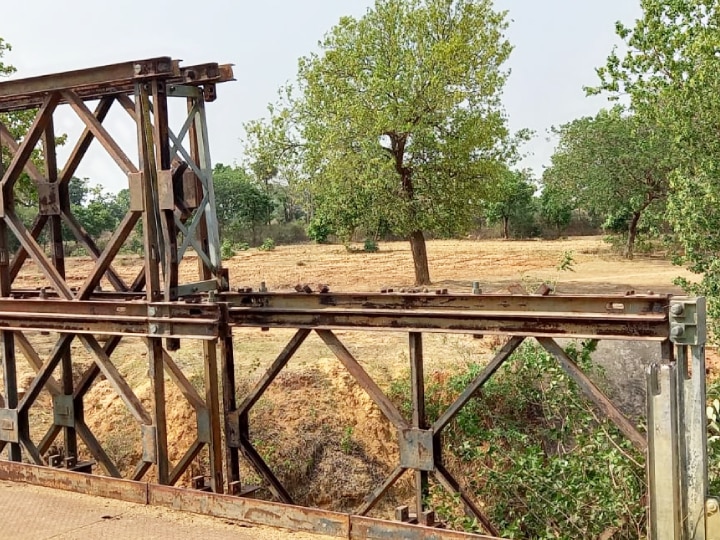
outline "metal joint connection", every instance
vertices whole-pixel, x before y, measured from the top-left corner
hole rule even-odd
[[[680,345],[704,345],[706,341],[706,303],[704,297],[689,299],[673,299],[670,304],[669,314],[670,324],[670,338],[673,343]]]

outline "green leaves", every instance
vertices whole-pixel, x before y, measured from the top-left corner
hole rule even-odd
[[[611,232],[627,235],[627,255],[632,256],[635,238],[643,229],[644,223],[652,221],[652,216],[662,214],[667,200],[670,174],[675,164],[673,146],[667,129],[653,117],[627,111],[619,105],[611,109],[601,111],[594,117],[585,117],[553,129],[558,138],[558,144],[551,163],[543,177],[544,190],[549,192],[558,212],[557,204],[569,204],[590,214],[603,216],[610,225]],[[563,217],[556,213],[554,220]]]
[[[254,244],[258,241],[256,228],[269,222],[275,209],[275,204],[269,195],[253,182],[251,178],[245,170],[241,168],[217,164],[213,171],[213,178],[216,197],[216,208],[220,229],[223,237],[233,242],[239,241],[244,230],[251,230]]]
[[[408,237],[417,231],[427,230],[444,235],[464,232],[477,216],[480,200],[491,191],[500,171],[498,164],[514,158],[516,141],[510,137],[499,98],[508,73],[504,66],[512,48],[505,38],[506,14],[494,11],[490,0],[380,0],[361,18],[343,17],[321,42],[321,52],[299,59],[296,87],[282,90],[279,104],[272,107],[270,120],[245,126],[251,139],[247,150],[253,159],[272,154],[281,174],[299,190],[307,194],[314,213],[322,215],[322,221],[343,237],[358,228],[373,232],[386,225],[396,234]]]
[[[715,258],[719,247],[720,214],[717,210],[718,191],[717,180],[720,169],[720,140],[717,135],[720,124],[720,102],[717,98],[720,88],[720,4],[715,0],[642,0],[643,15],[632,28],[618,25],[617,32],[627,46],[627,52],[621,60],[614,51],[605,65],[598,70],[600,84],[593,92],[605,91],[615,96],[626,94],[630,97],[632,109],[660,126],[671,146],[671,183],[669,191],[668,216],[676,243],[675,252],[677,261],[687,265],[691,270],[703,274],[703,281],[698,285],[688,285],[688,290],[696,294],[707,294],[709,298],[709,312],[713,318],[717,335],[720,312],[720,273]]]

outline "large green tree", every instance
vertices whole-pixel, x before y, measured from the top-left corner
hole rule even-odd
[[[671,141],[662,126],[639,113],[628,113],[623,107],[617,106],[609,110],[603,110],[593,117],[584,117],[553,129],[559,141],[549,167],[542,176],[545,189],[561,194],[577,208],[602,216],[613,225],[610,230],[626,234],[626,255],[632,259],[637,236],[644,220],[649,221],[651,217],[660,215],[664,211],[668,193],[669,176],[674,165]]]
[[[509,239],[511,235],[511,225],[517,229],[513,232],[518,236],[528,231],[522,229],[531,228],[535,218],[536,208],[536,201],[534,197],[536,187],[529,171],[515,171],[508,168],[502,174],[496,186],[495,192],[491,198],[484,203],[484,214],[489,224],[502,223],[504,239]]]
[[[221,234],[228,240],[237,241],[246,230],[250,232],[253,244],[258,242],[257,234],[259,227],[269,222],[275,209],[275,205],[271,196],[255,183],[246,170],[240,167],[233,167],[218,163],[213,169],[213,177],[216,199],[217,216]]]
[[[350,232],[360,226],[371,232],[383,225],[410,241],[417,284],[430,283],[425,232],[446,235],[465,231],[477,216],[482,198],[490,191],[506,160],[513,151],[500,98],[508,71],[503,67],[513,48],[504,36],[507,14],[495,11],[490,0],[377,0],[362,18],[343,17],[320,43],[320,52],[300,59],[296,86],[283,89],[281,103],[270,108],[270,120],[248,124],[249,152],[255,160],[276,162],[280,173],[312,198],[311,212],[337,232]]]
[[[671,177],[668,216],[673,227],[675,240],[679,243],[678,260],[684,263],[693,271],[703,275],[703,283],[690,289],[693,293],[706,294],[710,299],[710,310],[716,321],[720,321],[720,265],[718,258],[720,247],[720,183],[720,102],[720,54],[720,3],[716,0],[642,0],[643,16],[630,27],[617,23],[617,33],[625,41],[626,50],[622,55],[615,51],[611,53],[605,66],[598,69],[600,84],[592,92],[608,92],[612,97],[629,96],[634,110],[656,118],[666,129],[675,148],[676,166]]]

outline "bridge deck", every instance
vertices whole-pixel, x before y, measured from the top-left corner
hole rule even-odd
[[[251,526],[236,522],[103,498],[94,497],[24,484],[0,481],[0,506],[2,513],[0,536],[5,540],[47,540],[139,538],[153,539],[201,538],[208,540],[232,538],[239,540],[266,540],[288,538],[295,540],[322,540],[330,537],[279,530],[267,527]]]

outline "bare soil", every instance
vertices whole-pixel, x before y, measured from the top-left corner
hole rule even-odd
[[[252,435],[259,451],[300,503],[341,510],[355,508],[387,475],[398,462],[396,436],[375,405],[318,338],[312,334],[255,407],[251,416]],[[532,292],[541,282],[551,282],[558,293],[665,292],[682,293],[672,282],[677,276],[694,277],[661,257],[638,257],[631,262],[615,254],[599,237],[585,237],[554,241],[430,241],[428,247],[433,288],[446,288],[453,292],[470,292],[473,281],[479,281],[484,292],[501,292],[516,284]],[[409,243],[381,243],[379,253],[352,252],[338,245],[279,246],[273,251],[246,250],[226,262],[233,287],[266,285],[272,291],[292,290],[296,284],[328,285],[332,291],[376,291],[388,287],[412,287],[414,277]],[[140,458],[139,429],[107,381],[99,381],[89,392],[85,406],[87,423],[123,471],[130,472]],[[407,335],[399,333],[363,332],[336,332],[339,337],[384,390],[409,376]],[[293,331],[240,330],[234,336],[238,389],[240,396],[251,388],[292,336]],[[463,369],[468,362],[484,360],[498,344],[497,338],[475,339],[471,336],[427,335],[425,340],[426,376],[440,378]],[[169,379],[167,399],[171,459],[178,461],[196,436],[193,410]],[[112,358],[146,407],[150,406],[151,391],[147,376],[146,349],[141,340],[127,339]],[[200,343],[183,342],[182,348],[172,356],[203,395],[203,364]],[[80,286],[94,264],[88,257],[68,260],[68,282]],[[129,282],[141,268],[141,257],[125,255],[115,260],[114,269]],[[47,284],[31,263],[27,263],[15,286],[40,287]],[[49,427],[53,415],[49,397],[44,392],[34,410],[34,421]],[[376,515],[386,515],[387,508],[410,497],[410,478],[405,478]],[[181,282],[197,281],[197,260],[189,255],[181,267]],[[31,336],[42,358],[48,354],[57,336]],[[73,355],[78,363],[77,377],[92,360],[79,344],[73,344]],[[202,461],[208,458],[202,453],[200,461],[185,478],[202,473]],[[571,270],[559,271],[558,265],[563,258],[571,260]],[[243,468],[245,483],[257,480],[247,466]],[[25,381],[31,380],[29,366],[20,368]],[[37,441],[45,433],[39,427],[34,435]]]

